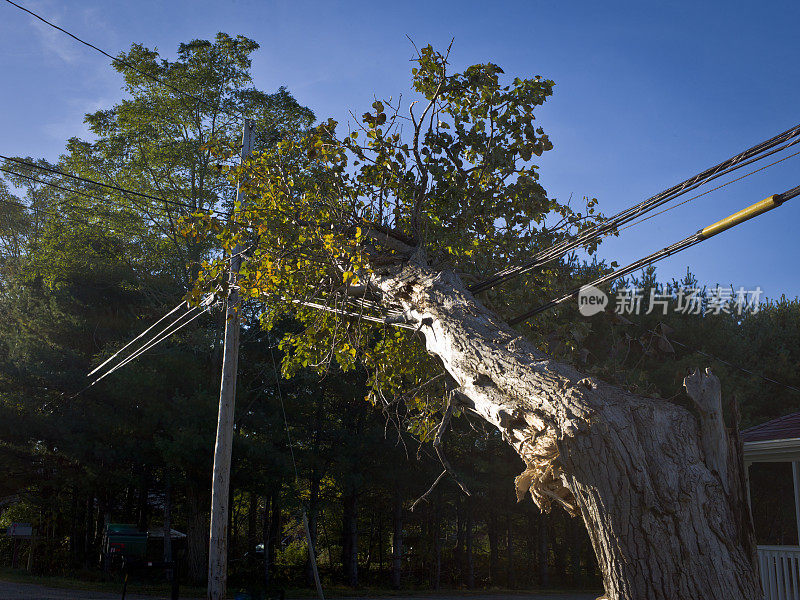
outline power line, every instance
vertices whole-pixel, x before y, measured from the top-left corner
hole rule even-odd
[[[277,366],[272,346],[267,340],[276,381],[276,388],[278,393],[287,439],[292,461],[295,477],[295,484],[299,483],[299,472],[295,458],[291,436],[284,404],[280,381],[280,372]]]
[[[131,63],[120,58],[114,56],[91,43],[84,40],[46,19],[40,15],[10,0],[5,1],[23,11],[49,26],[65,34],[80,43],[102,54],[116,63],[132,70],[147,78],[203,105],[212,110],[219,110],[219,106],[218,108],[199,97],[177,87],[148,72],[142,70]],[[232,115],[220,110],[223,114],[227,114],[236,118],[242,118],[242,114]]]
[[[19,159],[10,157],[0,154],[0,158],[18,164],[93,185],[95,185],[119,192],[118,196],[131,195],[188,209],[194,212],[203,212],[228,218],[229,214],[223,211],[211,208],[197,208],[190,204],[174,200],[169,200],[118,186],[100,182],[80,176],[75,175]],[[104,200],[77,190],[63,187],[56,184],[0,168],[0,170],[49,186],[68,191],[72,191],[101,202]],[[275,210],[275,212],[289,218],[293,218],[287,212]],[[245,211],[233,209],[231,215]],[[241,225],[245,229],[252,229],[252,226]]]
[[[224,216],[228,216],[224,212],[213,209],[202,209],[195,207],[190,204],[178,201],[161,198],[148,194],[131,190],[114,185],[100,182],[80,176],[68,173],[19,159],[0,154],[0,159],[26,166],[32,168],[69,178],[78,181],[102,187],[128,195],[138,196],[142,198],[193,210],[194,211],[203,211]],[[49,186],[46,182],[41,181],[39,182]]]
[[[670,211],[688,203],[703,196],[723,188],[731,184],[742,180],[750,176],[782,162],[796,156],[800,155],[799,151],[750,172],[744,175],[720,185],[665,209],[643,218],[617,230],[621,231],[635,226],[645,221]],[[800,140],[796,140],[780,149],[781,150],[787,148],[800,142]]]
[[[173,314],[183,306],[186,302],[181,302],[170,311],[149,327],[108,358],[94,369],[89,372],[88,376],[91,376],[111,361],[122,352],[166,319]]]
[[[619,226],[627,223],[679,196],[698,187],[703,184],[793,145],[793,142],[775,150],[777,146],[800,136],[800,124],[770,139],[760,143],[650,198],[624,210],[585,231],[568,238],[534,254],[529,260],[519,265],[501,270],[490,277],[469,287],[470,291],[474,293],[488,289],[531,270],[595,239],[612,233],[618,230]]]
[[[107,233],[107,230],[96,223],[75,217],[69,217],[57,212],[52,211],[38,207],[29,206],[20,202],[4,199],[0,199],[0,203],[13,206],[32,211],[48,215],[69,222],[77,223],[94,228],[103,233]]]
[[[513,318],[507,322],[511,325],[515,325],[577,296],[584,287],[591,286],[596,287],[659,261],[671,255],[689,248],[703,241],[698,232],[678,242],[649,255],[613,272],[600,277],[591,282],[553,299],[546,303]]]
[[[198,309],[203,308],[200,314],[210,310],[216,296],[214,291],[205,296],[204,300],[198,306],[189,306],[187,302],[181,302],[158,320],[93,369],[87,376],[92,376],[115,359],[124,351],[138,341],[181,308],[187,306],[186,311],[159,331],[147,338],[134,350],[100,377],[94,380],[93,385],[106,376],[127,364],[186,325],[200,315],[198,314],[185,323],[174,329],[180,321]],[[242,255],[252,248],[252,244],[225,258],[223,262],[227,262]]]
[[[777,194],[737,212],[673,244],[636,261],[624,267],[595,279],[591,282],[553,299],[546,303],[513,318],[507,322],[511,325],[515,325],[568,300],[577,297],[583,288],[589,286],[598,286],[631,273],[698,244],[745,221],[778,207],[788,200],[800,195],[800,185],[781,194]]]
[[[675,209],[703,196],[723,188],[791,158],[800,155],[799,151],[749,172],[744,175],[720,185],[665,209],[644,217],[616,230],[618,232],[633,227],[657,216]],[[651,264],[676,252],[686,249],[691,246],[686,246],[676,250],[673,250],[662,256],[655,257],[662,252],[666,252],[669,248],[666,248],[641,260],[653,259],[643,264],[639,264],[641,261],[632,264],[636,265],[629,273],[639,269],[638,268]],[[793,142],[766,154],[756,159],[751,160],[725,172],[732,171],[794,145],[800,143],[800,139]],[[572,292],[568,297],[561,297],[554,300],[549,303],[538,308],[531,316],[549,308],[574,296],[576,292]],[[539,262],[536,266],[541,266],[560,257],[559,255],[546,258]],[[606,231],[602,236],[611,235],[612,231]],[[617,276],[621,276],[627,273],[624,273]],[[634,265],[629,265],[626,269]]]
[[[69,188],[50,182],[39,179],[1,167],[0,171],[4,172],[10,175],[28,180],[32,182],[78,195],[102,204],[106,204],[107,200],[74,188]],[[85,207],[79,206],[62,199],[54,203],[60,208],[64,207],[92,214],[100,214],[106,217],[110,217],[117,216],[112,213],[97,213],[96,209],[92,210]],[[128,216],[136,217],[136,213],[127,213]]]
[[[175,325],[196,310],[199,307],[194,307],[181,315],[135,351],[125,359],[110,369],[70,396],[69,395],[68,401],[73,399],[92,387],[107,376],[121,368],[153,347],[186,326],[190,323],[210,310],[212,305],[210,303],[201,310],[197,312],[189,319],[178,326]],[[174,310],[168,314],[173,314]],[[159,321],[163,321],[163,317]]]
[[[388,324],[403,328],[415,330],[415,327],[403,322],[389,318],[383,318],[333,307],[328,306],[318,303],[296,299],[292,299],[293,303],[342,316],[351,317],[381,324]]]
[[[199,307],[192,307],[168,325],[147,342],[140,347],[125,359],[91,382],[90,387],[94,385],[109,375],[120,369],[140,356],[162,341],[165,340],[211,309],[211,303],[199,310]],[[196,313],[193,316],[179,325],[177,324],[193,313]]]
[[[0,167],[0,171],[4,172],[10,175],[28,180],[35,183],[78,195],[102,204],[112,203],[115,201],[98,197],[78,189],[65,187],[58,184],[40,179]],[[71,209],[80,211],[86,214],[98,214],[107,218],[116,216],[115,214],[103,211],[99,212],[95,209],[91,209],[70,203],[66,200],[61,200],[54,203],[60,208],[66,207]],[[164,208],[159,207],[155,207],[154,212],[159,215],[164,216],[168,215]],[[136,213],[126,212],[127,216],[135,218],[140,217]],[[116,204],[124,209],[128,208],[117,201]],[[32,163],[26,163],[29,165],[38,168],[40,168]],[[134,201],[132,201],[135,206],[140,206]],[[123,196],[116,194],[119,198],[123,198]],[[147,216],[152,219],[151,215]],[[31,208],[24,205],[27,208]]]

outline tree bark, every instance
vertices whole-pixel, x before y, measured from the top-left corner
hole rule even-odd
[[[317,521],[319,506],[320,480],[321,476],[316,467],[313,467],[309,479],[309,502],[307,515],[309,526],[309,534],[311,538],[311,544],[317,553],[318,545],[317,541],[318,535],[318,526]],[[313,566],[309,557],[306,561],[305,568],[305,576],[307,585],[314,585],[315,581],[314,577]]]
[[[570,568],[571,580],[574,587],[580,587],[583,582],[583,576],[581,566],[581,553],[583,542],[582,532],[575,522],[568,522]]]
[[[259,496],[254,492],[250,492],[249,495],[248,516],[247,533],[247,543],[246,552],[252,552],[257,544],[258,532],[257,533],[258,517],[258,512]]]
[[[140,482],[138,502],[137,513],[137,526],[140,531],[146,531],[149,519],[149,504],[148,500],[149,490],[149,483],[146,475],[143,475]]]
[[[164,562],[168,562],[172,561],[172,550],[171,537],[172,523],[171,519],[172,515],[172,502],[171,483],[169,475],[165,475],[164,503],[164,511],[163,530],[164,534],[163,545]],[[170,581],[172,574],[170,570]]]
[[[498,521],[497,514],[492,510],[486,520],[487,528],[487,532],[490,550],[489,555],[489,561],[490,581],[492,585],[498,585],[500,580],[499,557],[499,542]]]
[[[94,494],[89,494],[86,501],[84,515],[85,519],[84,526],[84,535],[83,544],[84,554],[83,556],[84,564],[88,569],[91,565],[91,560],[93,533],[92,529],[94,506]]]
[[[272,491],[271,498],[265,498],[264,519],[264,527],[263,531],[264,539],[264,578],[265,586],[269,589],[270,585],[274,578],[274,574],[277,554],[277,549],[281,532],[281,512],[280,499],[281,484],[276,484]]]
[[[506,527],[507,559],[507,587],[510,589],[514,589],[516,585],[514,563],[513,540],[513,527],[511,514],[507,512],[506,519]]]
[[[472,503],[470,497],[465,500],[466,521],[465,528],[465,553],[466,557],[465,568],[465,583],[468,589],[474,589],[475,585],[474,566],[474,554],[473,549],[474,543],[473,516]]]
[[[208,534],[207,521],[201,509],[201,498],[191,482],[187,490],[188,508],[189,513],[188,517],[187,538],[188,560],[187,571],[189,582],[194,585],[202,585],[205,581],[207,562],[207,546]]]
[[[464,514],[463,499],[459,496],[456,500],[456,539],[453,551],[453,557],[455,565],[454,583],[460,586],[461,580],[465,572],[464,539],[465,524]]]
[[[358,587],[358,537],[357,514],[357,491],[352,484],[348,484],[346,492],[342,499],[343,509],[343,542],[342,546],[343,550],[342,561],[343,572],[345,583],[351,587]]]
[[[265,589],[270,589],[271,583],[271,565],[269,551],[271,540],[271,527],[270,510],[271,504],[269,495],[264,497],[264,506],[262,514],[262,535],[261,535],[263,547],[262,579]]]
[[[442,507],[441,490],[436,491],[434,508],[435,512],[435,524],[434,531],[435,535],[434,542],[434,551],[435,567],[432,585],[433,589],[438,591],[441,585],[442,552],[441,537],[442,533],[441,529],[442,513]]]
[[[538,533],[537,540],[539,545],[537,554],[539,558],[539,586],[546,587],[550,586],[549,573],[549,558],[550,554],[549,549],[550,548],[548,520],[544,514],[540,513],[537,519]]]
[[[709,373],[696,373],[685,380],[687,391],[697,405],[696,413],[668,401],[639,396],[579,373],[575,368],[551,359],[473,298],[454,273],[429,269],[420,251],[408,264],[376,274],[372,282],[383,292],[385,302],[399,307],[424,336],[427,350],[438,357],[458,386],[458,396],[464,408],[475,413],[497,428],[525,462],[525,469],[515,482],[519,499],[529,492],[538,506],[548,512],[554,502],[584,520],[601,569],[607,597],[611,600],[662,600],[719,598],[749,600],[759,597],[760,585],[756,568],[752,525],[745,505],[740,443],[725,430],[721,417],[719,381]]]
[[[392,574],[391,581],[393,589],[400,589],[402,580],[402,563],[403,541],[403,507],[402,496],[398,487],[395,491],[393,509],[393,527],[392,550]]]

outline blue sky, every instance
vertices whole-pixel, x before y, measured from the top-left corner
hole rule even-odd
[[[212,38],[218,31],[249,36],[262,44],[252,63],[255,85],[268,91],[284,85],[320,118],[346,119],[349,109],[358,114],[367,110],[373,99],[408,92],[411,49],[407,34],[417,43],[443,47],[454,37],[453,68],[489,61],[501,65],[509,77],[542,75],[556,81],[555,93],[538,115],[556,148],[540,159],[542,182],[552,197],[598,197],[602,211],[610,215],[750,146],[800,123],[800,37],[795,26],[800,20],[799,1],[715,2],[543,2],[371,2],[231,0],[112,0],[16,0],[113,54],[137,41],[173,58],[178,44],[194,38]],[[0,153],[57,158],[67,137],[85,135],[82,114],[114,104],[121,98],[121,77],[108,66],[108,60],[2,1],[0,5]],[[800,197],[773,212],[659,264],[661,278],[680,277],[689,264],[703,285],[760,286],[769,297],[800,295],[800,273],[796,245],[800,223]],[[601,246],[600,256],[625,264],[681,238],[757,200],[800,184],[800,155],[632,229]]]

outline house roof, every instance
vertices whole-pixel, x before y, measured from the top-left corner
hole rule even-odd
[[[162,527],[158,527],[154,528],[148,529],[147,534],[149,538],[154,539],[162,539],[165,537],[164,533],[165,529]],[[177,539],[182,539],[187,537],[187,535],[174,529],[170,529],[170,538],[174,540]]]
[[[800,412],[796,412],[782,417],[777,418],[756,426],[743,430],[740,435],[742,442],[748,442],[767,441],[800,438]]]

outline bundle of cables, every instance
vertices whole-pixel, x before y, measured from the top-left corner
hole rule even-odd
[[[559,242],[535,254],[523,263],[500,271],[468,288],[474,294],[491,288],[562,257],[572,250],[584,247],[592,242],[617,232],[625,225],[629,227],[649,218],[644,215],[707,183],[800,143],[800,124],[770,139],[760,143],[657,194],[620,212],[598,224]],[[745,177],[799,154],[798,152],[749,173]],[[744,177],[723,184],[733,183]]]

